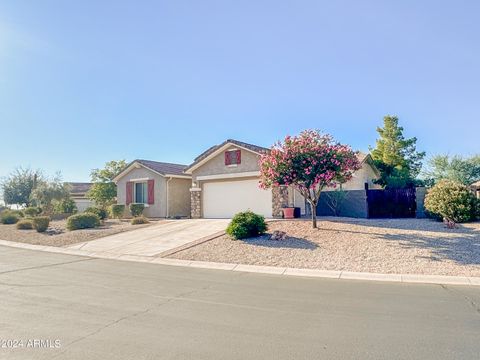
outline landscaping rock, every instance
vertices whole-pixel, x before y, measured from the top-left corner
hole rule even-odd
[[[274,231],[270,237],[270,241],[271,240],[277,241],[286,240],[287,236],[286,232],[282,231]]]

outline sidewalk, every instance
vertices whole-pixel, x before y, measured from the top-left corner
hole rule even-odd
[[[124,254],[114,254],[106,252],[95,252],[79,249],[65,248],[27,244],[8,241],[0,240],[0,246],[6,246],[41,251],[98,258],[140,262],[166,265],[218,270],[233,271],[291,276],[310,277],[350,280],[361,280],[391,282],[406,283],[417,283],[447,285],[457,285],[480,286],[480,277],[448,276],[404,274],[387,274],[367,273],[343,271],[335,271],[278,267],[237,264],[220,263],[169,259],[158,257]]]

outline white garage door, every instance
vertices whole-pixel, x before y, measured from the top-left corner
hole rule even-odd
[[[258,180],[243,180],[239,181],[213,182],[203,184],[203,216],[206,218],[230,218],[238,212],[249,210],[266,217],[272,217],[272,194],[271,190],[263,190],[258,187]]]

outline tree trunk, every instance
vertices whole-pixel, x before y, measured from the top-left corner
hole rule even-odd
[[[315,230],[317,227],[317,216],[316,214],[317,202],[313,201],[310,201],[311,209],[312,222],[312,226]]]

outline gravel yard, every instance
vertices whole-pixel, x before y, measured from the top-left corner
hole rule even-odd
[[[318,269],[384,273],[480,276],[480,223],[463,224],[457,229],[449,230],[441,223],[425,219],[399,219],[375,220],[336,218],[320,218],[317,229],[312,229],[310,221],[299,220],[293,221],[274,221],[269,223],[269,234],[276,230],[285,231],[288,236],[286,240],[270,240],[268,235],[246,240],[232,240],[226,235],[171,255],[171,258],[205,261]]]
[[[66,220],[55,220],[50,222],[50,226],[46,233],[39,233],[34,230],[17,230],[15,225],[6,225],[0,224],[0,240],[14,241],[24,243],[54,246],[65,246],[80,242],[88,241],[111,235],[118,233],[132,230],[158,223],[158,221],[154,221],[149,224],[141,225],[131,225],[129,221],[107,220],[100,227],[93,229],[89,229],[70,231],[66,230]]]

